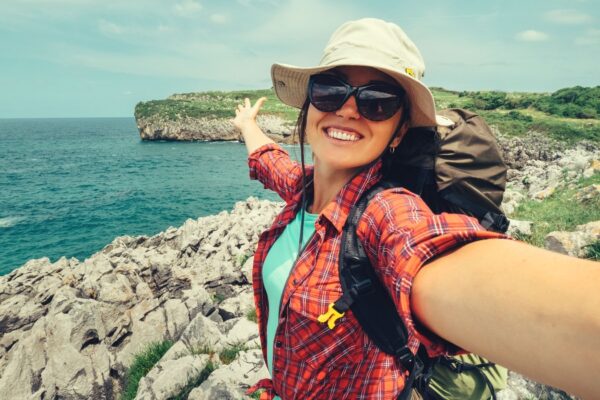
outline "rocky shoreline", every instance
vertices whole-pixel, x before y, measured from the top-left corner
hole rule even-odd
[[[118,399],[123,389],[125,372],[137,354],[151,343],[169,340],[175,343],[141,382],[135,399],[166,399],[173,396],[211,364],[216,368],[200,385],[191,391],[188,399],[245,399],[244,391],[259,379],[268,375],[259,348],[257,326],[252,317],[253,304],[251,284],[252,257],[259,235],[269,224],[283,204],[250,198],[237,204],[232,211],[185,222],[180,228],[172,227],[154,236],[118,237],[99,252],[84,260],[62,258],[52,264],[47,258],[32,260],[0,279],[0,399]],[[509,183],[503,206],[509,215],[523,199],[543,199],[559,187],[567,186],[582,176],[589,176],[600,171],[600,151],[593,144],[584,144],[568,149],[539,135],[532,134],[525,138],[499,138],[509,169]],[[582,226],[579,233],[556,233],[547,242],[547,248],[579,256],[584,245],[600,239],[600,220]],[[570,398],[567,394],[527,380],[511,372],[508,388],[497,395],[499,399]],[[218,359],[218,353],[231,347],[239,350],[233,362],[227,364]],[[527,221],[512,221],[512,232],[525,235],[528,228]],[[581,196],[598,196],[599,188],[586,188]]]
[[[136,118],[136,122],[141,140],[148,140],[185,141],[237,141],[242,139],[238,129],[233,124],[231,119],[201,118],[183,118],[176,120],[166,120],[155,117],[149,118]],[[270,137],[276,142],[288,144],[292,142],[292,136],[293,126],[282,118],[272,115],[259,115],[257,121],[260,128]]]

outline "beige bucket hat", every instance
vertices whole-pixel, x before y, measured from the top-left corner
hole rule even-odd
[[[391,76],[406,90],[411,106],[410,125],[414,127],[421,126],[437,126],[434,100],[431,92],[421,81],[425,71],[424,61],[418,49],[402,29],[395,24],[374,18],[366,18],[354,21],[350,21],[342,25],[334,32],[325,48],[318,67],[299,67],[277,63],[272,65],[271,72],[274,89],[280,100],[286,104],[301,109],[307,96],[307,88],[309,77],[314,74],[340,66],[366,66],[375,68]]]

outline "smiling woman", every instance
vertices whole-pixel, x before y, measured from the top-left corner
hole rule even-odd
[[[319,75],[313,76],[309,85],[308,95],[310,99],[306,122],[306,138],[311,147],[316,172],[327,175],[317,181],[329,179],[345,183],[361,169],[381,156],[388,148],[395,149],[408,127],[406,110],[401,110],[400,106],[404,100],[403,91],[391,77],[375,69],[356,66],[336,67],[332,72],[344,76],[347,81],[358,88],[353,90],[349,84],[339,79],[326,81]],[[330,198],[319,199],[315,197],[311,209],[315,212],[319,212],[330,202]],[[393,107],[387,109],[387,113],[376,111],[386,106],[391,95],[397,97],[391,102]],[[331,100],[336,91],[341,93],[337,102]],[[319,99],[325,99],[330,104],[324,105],[325,101]],[[387,84],[374,83],[379,81]],[[356,94],[351,93],[356,89]],[[325,92],[333,92],[333,95]]]
[[[600,278],[599,264],[561,256],[514,241],[499,233],[488,231],[473,218],[457,214],[434,214],[419,197],[403,188],[387,189],[374,196],[356,223],[356,233],[383,288],[387,292],[403,322],[408,338],[400,354],[389,354],[376,345],[351,310],[343,314],[336,307],[342,296],[339,267],[342,236],[349,213],[366,191],[382,180],[382,160],[392,157],[409,128],[434,127],[445,121],[436,116],[433,98],[428,88],[421,83],[425,65],[417,48],[398,26],[378,19],[364,19],[343,24],[331,37],[319,66],[305,69],[276,63],[271,70],[276,93],[284,103],[300,108],[297,130],[301,144],[308,140],[315,165],[293,162],[284,150],[265,136],[254,122],[265,98],[252,105],[247,98],[236,110],[235,125],[242,131],[249,155],[250,175],[278,194],[287,204],[270,228],[262,234],[254,259],[253,282],[263,352],[272,377],[254,387],[267,389],[261,399],[406,399],[412,396],[430,396],[425,378],[419,371],[419,360],[461,352],[460,348],[474,351],[537,379],[594,399],[600,396],[593,372],[600,370],[600,294],[590,295]],[[486,389],[476,398],[495,396]]]

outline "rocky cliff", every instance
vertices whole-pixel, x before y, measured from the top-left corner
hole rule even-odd
[[[168,229],[152,237],[119,237],[85,261],[63,258],[51,264],[47,258],[32,260],[8,275],[0,277],[0,399],[117,399],[123,390],[125,373],[135,356],[151,343],[168,340],[175,343],[140,382],[136,399],[166,399],[176,395],[190,382],[197,382],[188,399],[242,399],[246,388],[267,374],[259,347],[257,326],[252,317],[251,269],[252,257],[260,232],[266,228],[280,209],[282,204],[250,198],[237,204],[232,211],[185,222],[181,227]],[[511,178],[504,205],[505,209],[513,209],[523,199],[542,198],[560,186],[600,171],[599,152],[592,144],[566,149],[544,144],[544,139],[534,135],[524,139],[503,139]],[[564,393],[530,381],[511,372],[509,388],[498,395],[499,399],[570,398]],[[581,227],[581,232],[555,235],[554,250],[577,255],[584,246],[600,238],[600,222]],[[226,364],[218,358],[219,351],[237,348],[233,363]],[[512,230],[526,236],[527,222],[514,221]],[[581,194],[582,198],[599,195],[597,188],[592,187]]]
[[[137,126],[142,140],[162,140],[185,141],[234,141],[243,140],[238,129],[233,125],[231,118],[185,118],[171,120],[167,119],[162,119],[158,116],[145,117],[136,118]],[[259,126],[265,133],[275,141],[281,143],[291,143],[293,127],[290,123],[279,117],[271,115],[260,115],[257,120]]]

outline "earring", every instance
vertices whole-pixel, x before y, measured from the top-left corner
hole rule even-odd
[[[396,147],[394,147],[390,146],[389,148],[389,152],[390,154],[394,154],[394,153],[396,149]]]

